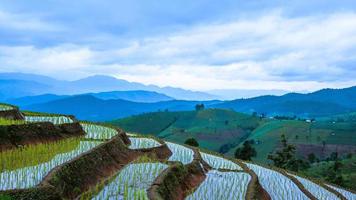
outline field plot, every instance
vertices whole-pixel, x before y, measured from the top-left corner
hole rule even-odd
[[[259,179],[259,181],[262,187],[268,192],[272,199],[283,200],[287,199],[290,200],[305,200],[309,199],[290,179],[283,175],[278,172],[259,166],[254,164],[246,163],[247,166],[255,172]]]
[[[332,193],[320,186],[314,183],[313,182],[295,175],[289,174],[290,175],[296,178],[304,187],[307,190],[314,196],[318,199],[323,200],[337,200],[339,199],[336,195]]]
[[[247,186],[251,178],[249,174],[241,172],[221,172],[214,170],[212,170],[207,173],[207,177],[201,185],[197,189],[197,190],[186,198],[188,200],[216,200],[220,199],[229,200],[244,200],[247,190]]]
[[[20,148],[12,149],[0,152],[0,172],[7,170],[13,170],[30,166],[33,166],[50,161],[52,159],[57,155],[75,150],[78,145],[80,144],[81,138],[68,138],[70,139],[65,139],[49,143],[44,143],[32,145],[26,145]]]
[[[71,118],[64,116],[25,116],[25,121],[30,122],[50,122],[54,124],[60,124],[69,123],[73,123],[73,120]]]
[[[97,200],[108,199],[133,199],[144,200],[148,199],[146,191],[151,185],[155,179],[162,171],[169,166],[161,163],[137,163],[135,164],[130,164],[120,171],[113,181],[112,181],[101,190],[93,199]]]
[[[53,168],[76,157],[82,153],[88,151],[96,146],[102,142],[95,142],[81,141],[78,147],[74,150],[69,152],[56,155],[55,157],[48,162],[42,163],[37,165],[24,167],[14,170],[6,170],[0,173],[0,190],[16,189],[25,188],[29,188],[34,186],[41,182],[41,181],[49,172]]]
[[[220,169],[237,170],[243,170],[239,165],[231,161],[224,158],[220,157],[205,153],[201,152],[201,155],[204,161],[208,163],[212,168],[216,169]]]
[[[106,127],[104,126],[87,123],[80,123],[84,130],[87,134],[86,134],[85,138],[96,139],[103,140],[108,139],[110,139],[119,133],[115,130],[116,129]]]
[[[353,194],[353,193],[343,189],[330,185],[326,185],[329,187],[339,192],[340,193],[349,200],[356,200],[356,194]]]
[[[194,158],[194,151],[191,149],[184,146],[169,142],[166,142],[167,145],[170,150],[171,150],[172,154],[168,161],[178,161],[184,163],[182,164],[187,164],[192,162]]]
[[[131,145],[129,147],[130,149],[134,149],[151,148],[161,146],[161,144],[155,140],[150,138],[143,138],[129,137],[130,141],[131,141]]]
[[[0,111],[12,110],[13,108],[13,107],[8,105],[2,104],[0,104]]]
[[[23,120],[14,120],[10,119],[0,118],[0,126],[3,125],[3,126],[8,125],[17,125],[23,124],[27,123]]]

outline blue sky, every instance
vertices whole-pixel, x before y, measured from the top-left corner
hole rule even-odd
[[[196,90],[225,89],[274,89],[298,91],[303,90],[314,90],[326,87],[344,87],[356,85],[356,1],[330,0],[304,0],[278,1],[251,0],[247,1],[231,0],[169,0],[132,0],[128,1],[114,0],[101,1],[91,0],[66,1],[62,0],[0,0],[0,71],[35,73],[70,80],[96,74],[110,75],[132,81],[163,86],[173,86]]]

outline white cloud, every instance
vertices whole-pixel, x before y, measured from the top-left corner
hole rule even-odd
[[[324,87],[344,87],[356,84],[356,72],[354,62],[356,65],[356,13],[339,13],[327,15],[286,18],[279,12],[274,12],[267,15],[250,19],[240,19],[228,22],[217,22],[213,24],[204,24],[187,27],[183,30],[164,35],[149,38],[131,39],[125,47],[97,50],[93,47],[74,45],[64,45],[40,49],[32,46],[6,47],[0,47],[0,61],[3,71],[14,71],[18,70],[70,78],[97,73],[111,75],[133,81],[164,86],[175,86],[199,90],[218,89],[273,89],[296,90],[312,90]]]
[[[47,22],[37,16],[27,14],[11,13],[1,10],[0,11],[0,25],[1,29],[11,29],[21,31],[56,31],[63,29],[63,27]]]
[[[18,71],[30,73],[35,73],[48,75],[55,76],[62,78],[71,78],[78,77],[78,75],[84,75],[83,70],[88,67],[95,63],[92,61],[93,53],[89,48],[76,46],[72,45],[62,45],[57,47],[49,48],[36,48],[32,46],[15,46],[17,47],[0,46],[0,55],[1,71]]]

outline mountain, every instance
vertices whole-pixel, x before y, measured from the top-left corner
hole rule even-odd
[[[162,101],[169,101],[174,99],[170,97],[159,93],[147,91],[111,91],[113,92],[90,93],[84,95],[90,95],[98,98],[103,100],[118,99],[130,101],[135,102],[146,102],[150,103]],[[62,95],[46,94],[41,95],[28,96],[10,99],[5,100],[5,102],[16,105],[21,107],[26,106],[33,104],[39,104],[48,102],[65,98],[71,97],[71,95]],[[73,96],[77,95],[72,95]]]
[[[19,73],[0,73],[0,80],[19,80],[35,82],[47,85],[58,85],[65,82],[66,81],[63,81],[57,80],[47,76],[39,75],[35,74]]]
[[[71,114],[76,115],[80,119],[85,120],[102,121],[125,117],[146,112],[151,112],[161,110],[169,110],[176,111],[189,110],[193,110],[196,104],[201,103],[208,105],[214,104],[220,101],[186,101],[178,100],[164,101],[152,103],[147,103],[133,102],[120,99],[110,100],[103,100],[98,98],[91,95],[76,95],[44,103],[28,105],[21,107],[22,109],[29,110],[44,112],[56,113]]]
[[[38,104],[45,103],[47,102],[65,98],[70,96],[66,95],[60,95],[48,94],[44,94],[42,95],[28,96],[16,98],[6,100],[6,104],[7,103],[19,106],[20,107],[27,106],[33,104]]]
[[[166,95],[175,99],[188,100],[209,100],[218,99],[218,96],[212,95],[207,93],[187,90],[179,88],[167,87],[160,87],[153,85],[146,85],[119,79],[110,76],[98,75],[92,76],[73,81],[66,81],[58,80],[45,76],[32,74],[16,73],[0,73],[0,80],[7,81],[13,81],[12,86],[17,88],[16,92],[3,92],[1,100],[22,97],[32,95],[52,94],[61,95],[71,95],[87,93],[92,93],[116,91],[138,90],[142,90],[161,93]],[[0,89],[8,86],[9,85],[0,81]],[[21,81],[27,81],[30,85],[21,84]],[[22,91],[31,91],[27,92],[22,93]],[[48,87],[43,87],[44,85]]]
[[[135,90],[131,91],[117,91],[107,92],[95,93],[91,93],[89,94],[100,99],[106,100],[115,99],[120,99],[135,102],[151,103],[155,102],[166,101],[174,100],[173,98],[163,94],[155,92],[139,90]]]
[[[19,97],[35,95],[35,94],[42,93],[46,91],[51,90],[51,86],[36,82],[27,80],[6,80],[8,79],[1,80],[0,78],[0,100],[4,100],[9,98],[9,97],[13,98],[17,98]]]
[[[232,100],[242,98],[251,98],[266,95],[273,95],[278,96],[283,95],[289,93],[289,91],[281,90],[258,90],[236,89],[219,89],[215,90],[212,90],[206,91],[210,94],[212,94],[220,97],[221,99],[226,100]]]
[[[248,113],[256,112],[271,115],[288,115],[292,116],[295,115],[303,117],[316,117],[356,111],[356,86],[348,88],[340,89],[325,89],[306,94],[291,93],[280,96],[263,96],[246,99],[238,99],[236,100],[223,102],[219,104],[213,105],[210,107],[232,109],[236,111]]]

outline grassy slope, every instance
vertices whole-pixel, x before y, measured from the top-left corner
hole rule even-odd
[[[217,151],[224,144],[233,144],[234,148],[230,149],[227,155],[232,156],[238,144],[241,144],[244,139],[253,139],[259,143],[254,145],[257,151],[257,156],[254,160],[258,162],[267,163],[267,155],[278,147],[281,134],[285,134],[290,142],[297,145],[299,154],[305,156],[310,153],[313,152],[322,157],[326,157],[334,150],[350,151],[356,150],[356,139],[354,136],[356,133],[356,121],[346,120],[339,122],[335,122],[332,120],[319,121],[312,123],[294,120],[274,120],[268,119],[260,120],[251,116],[227,110],[215,109],[208,109],[198,112],[193,111],[185,112],[162,112],[150,113],[117,120],[110,122],[113,124],[119,126],[128,131],[154,135],[169,140],[182,143],[189,137],[193,137],[197,139],[202,147],[210,150]],[[326,144],[325,150],[321,151],[324,140]]]
[[[323,141],[325,141],[327,145],[326,146],[325,155],[318,155],[321,156],[328,156],[331,151],[338,149],[340,149],[348,147],[344,145],[351,145],[355,146],[356,142],[356,138],[354,136],[356,133],[356,123],[346,122],[336,122],[336,123],[324,121],[309,123],[303,121],[287,120],[272,120],[262,125],[253,131],[249,138],[259,142],[253,146],[256,148],[257,154],[255,161],[265,163],[268,154],[278,147],[281,133],[287,136],[289,142],[297,145],[297,150],[301,154],[306,155],[314,149],[321,149]],[[299,145],[307,145],[311,149],[302,148],[306,146],[298,146]],[[233,149],[228,154],[233,156],[234,149]],[[317,154],[319,152],[313,152]]]
[[[162,138],[180,143],[183,143],[186,139],[191,137],[195,138],[200,142],[201,147],[216,151],[224,144],[229,143],[233,143],[236,145],[249,135],[251,131],[258,126],[261,122],[258,118],[228,110],[214,109],[208,109],[197,112],[196,111],[178,112],[166,112],[150,113],[112,121],[111,123],[131,132],[138,132],[144,134],[151,134]]]
[[[344,159],[341,161],[342,165],[341,170],[342,175],[345,181],[345,183],[344,187],[349,188],[355,191],[356,191],[356,185],[354,184],[354,180],[356,180],[356,156],[351,157],[353,158]],[[327,174],[328,169],[334,164],[334,161],[330,161],[328,162],[321,162],[312,164],[310,168],[305,171],[301,172],[301,174],[305,175],[305,176],[317,178],[324,181]]]

